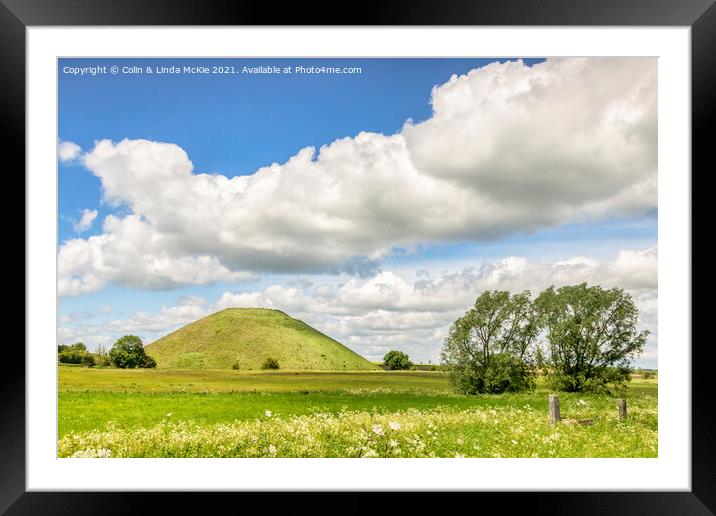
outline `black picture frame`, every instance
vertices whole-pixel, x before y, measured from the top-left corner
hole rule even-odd
[[[257,1],[145,0],[0,0],[0,86],[3,156],[13,156],[16,171],[25,169],[25,31],[28,26],[183,25],[464,25],[659,26],[691,26],[692,114],[692,192],[694,180],[712,171],[712,144],[707,123],[716,119],[716,7],[713,0],[455,0],[438,2],[426,0],[368,0],[358,4],[326,3],[274,3]],[[481,496],[480,505],[498,501],[502,513],[526,505],[531,514],[716,514],[716,455],[711,434],[716,422],[710,392],[710,342],[692,339],[692,488],[690,492],[591,492],[469,493],[469,497]],[[12,514],[118,514],[142,512],[156,502],[164,512],[191,512],[204,506],[203,494],[175,493],[136,493],[25,492],[25,352],[21,347],[4,344],[4,360],[14,366],[4,368],[0,383],[0,510]],[[231,512],[237,512],[236,497],[242,497],[242,504],[262,501],[260,493],[211,493],[213,503],[230,503]],[[372,494],[346,494],[355,500],[341,502],[342,512],[363,512],[373,505]],[[412,506],[423,506],[428,500],[425,494],[412,493],[400,502],[401,512]],[[19,270],[26,257],[18,252],[3,260],[8,270]],[[336,512],[332,504],[313,505],[311,512]],[[24,227],[17,229],[18,241],[25,238]],[[16,186],[25,191],[24,182]]]

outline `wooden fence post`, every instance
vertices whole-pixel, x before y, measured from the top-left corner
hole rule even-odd
[[[626,399],[618,399],[617,402],[619,416],[619,420],[623,421],[624,420],[626,419],[627,415],[627,403]]]
[[[553,425],[560,421],[560,410],[559,397],[556,395],[550,394],[548,400],[549,398],[549,422]]]

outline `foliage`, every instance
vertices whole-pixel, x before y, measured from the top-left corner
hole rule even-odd
[[[409,357],[406,353],[396,350],[392,350],[385,354],[383,361],[384,365],[390,370],[407,370],[411,368],[413,364],[409,359]]]
[[[142,341],[139,337],[132,335],[125,335],[116,341],[108,353],[108,357],[111,363],[116,367],[124,369],[127,368],[152,368],[156,367],[156,363],[154,359],[146,354]]]
[[[451,371],[451,380],[457,391],[464,394],[475,394],[482,393],[497,394],[507,392],[517,392],[535,389],[534,373],[528,363],[516,356],[508,353],[496,353],[491,356],[489,365],[482,366],[471,363],[456,365]]]
[[[267,357],[262,364],[261,368],[264,370],[276,370],[280,368],[279,362],[275,358],[269,357]]]
[[[58,362],[66,364],[82,364],[90,367],[95,365],[95,359],[93,355],[87,351],[86,345],[82,342],[78,342],[70,345],[57,345],[58,353]]]
[[[452,382],[458,392],[466,394],[512,392],[534,388],[534,374],[531,367],[530,347],[539,333],[539,321],[530,299],[529,291],[513,295],[505,291],[487,291],[478,297],[473,308],[453,323],[445,340],[441,355],[442,361],[448,368]]]
[[[232,370],[240,370],[240,363],[237,359],[232,365]]]
[[[620,288],[605,290],[598,286],[589,287],[584,284],[563,287],[556,290],[552,287],[542,292],[535,302],[544,322],[549,352],[548,376],[550,384],[554,389],[569,392],[589,391],[594,392],[607,391],[610,383],[618,390],[624,389],[629,378],[631,358],[641,352],[644,348],[649,331],[637,331],[638,311],[630,295]]]
[[[86,351],[87,350],[73,349],[65,349],[58,353],[58,362],[68,364],[81,364],[92,367],[96,364],[94,356]]]
[[[66,351],[71,351],[88,352],[85,344],[81,342],[76,342],[78,343],[67,345],[58,345],[58,354]]]

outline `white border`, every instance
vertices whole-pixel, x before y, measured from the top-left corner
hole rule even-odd
[[[27,290],[27,490],[112,490],[361,489],[512,490],[690,490],[691,425],[690,364],[691,357],[690,294],[690,28],[300,28],[91,28],[29,27],[27,34]],[[282,56],[346,57],[397,56],[541,57],[567,55],[578,56],[659,56],[659,69],[659,459],[115,459],[56,459],[55,267],[56,259],[56,57],[61,56]]]

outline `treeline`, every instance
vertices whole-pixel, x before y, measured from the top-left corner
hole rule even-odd
[[[125,368],[155,368],[157,364],[153,358],[146,354],[143,343],[139,337],[132,335],[126,335],[116,341],[107,354],[101,346],[96,354],[88,351],[85,344],[81,342],[68,345],[58,345],[58,362],[66,364],[79,364],[91,367],[95,366]]]
[[[515,392],[534,389],[537,370],[545,375],[549,385],[553,390],[573,392],[608,392],[612,389],[624,390],[631,371],[631,359],[643,351],[649,331],[638,331],[638,311],[630,295],[620,288],[606,289],[584,283],[560,288],[549,287],[532,300],[530,291],[514,294],[504,291],[488,291],[478,297],[473,307],[452,324],[441,354],[442,363],[448,368],[453,385],[458,392],[469,394]]]

